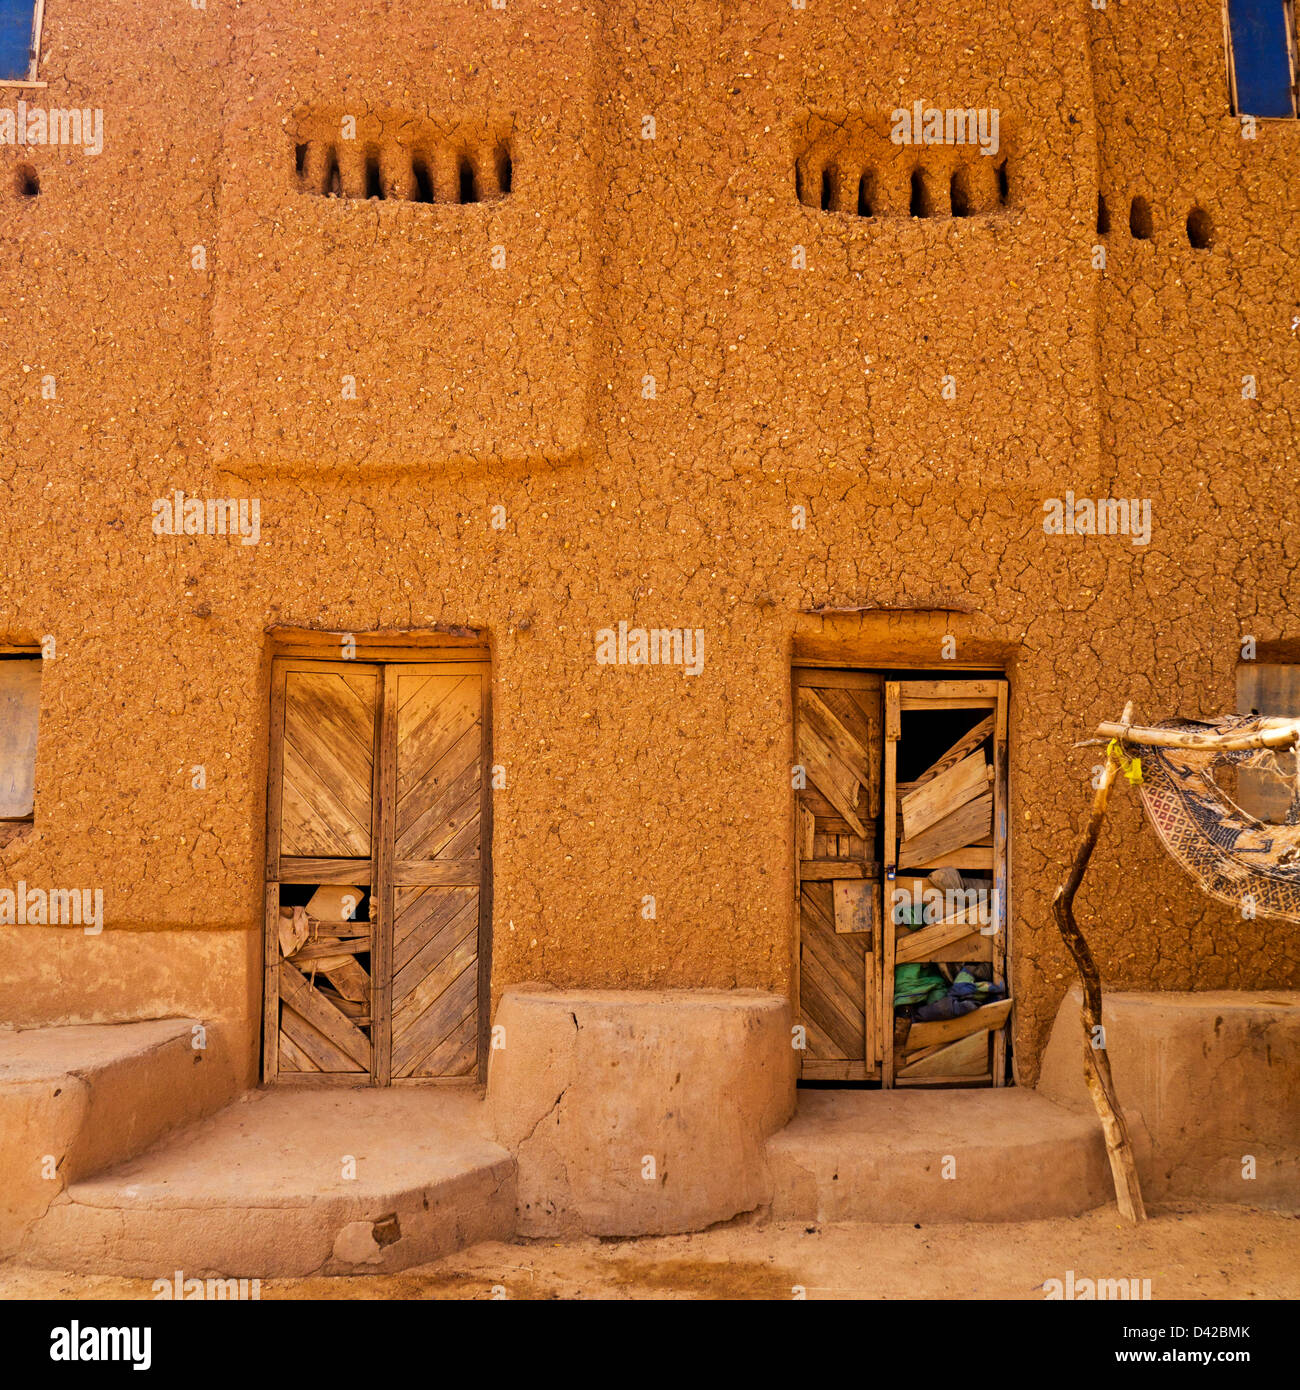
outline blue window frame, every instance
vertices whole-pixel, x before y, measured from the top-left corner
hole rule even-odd
[[[1227,0],[1230,47],[1230,65],[1236,112],[1261,117],[1292,117],[1296,115],[1294,66],[1296,40],[1293,8],[1289,0]]]
[[[35,80],[39,42],[39,16],[42,6],[39,0],[0,0],[0,81],[23,82]]]

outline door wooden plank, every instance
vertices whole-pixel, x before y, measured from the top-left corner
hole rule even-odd
[[[804,979],[804,1010],[809,1020],[815,1023],[832,1045],[833,1051],[818,1050],[815,1055],[827,1059],[861,1060],[865,1046],[862,1014],[856,1003],[856,999],[845,994],[825,969],[823,959],[809,949],[806,942],[803,959]]]
[[[393,965],[395,974],[399,974],[407,964],[446,924],[469,904],[477,905],[478,888],[466,887],[433,890],[400,886],[396,888],[396,913],[394,921]]]
[[[480,861],[479,921],[476,1027],[477,1032],[476,1073],[480,1079],[486,1079],[491,1025],[490,1001],[491,997],[492,922],[494,895],[492,863],[492,844],[494,805],[491,793],[492,779],[492,687],[488,672],[480,675],[480,724],[482,732],[481,764],[483,771],[480,781],[481,796],[479,857]]]
[[[287,678],[284,735],[286,776],[318,817],[333,825],[342,820],[362,830],[362,843],[353,852],[367,854],[371,814],[373,751],[373,726],[359,722],[355,696],[340,676],[290,672]],[[285,845],[285,852],[313,853],[314,845]]]
[[[328,884],[348,886],[370,886],[374,867],[369,859],[297,857],[287,856],[280,859],[278,881],[283,884]]]
[[[980,932],[967,922],[954,920],[930,925],[904,935],[896,935],[895,963],[900,964],[918,962],[932,959],[930,953],[961,941],[973,933],[978,936]]]
[[[280,851],[282,856],[344,857],[369,854],[369,832],[335,796],[333,786],[286,742],[283,749]]]
[[[804,882],[831,881],[841,879],[861,879],[874,878],[879,872],[879,864],[873,863],[856,862],[848,859],[802,860],[801,867],[801,875]]]
[[[460,909],[421,948],[402,968],[395,972],[393,980],[393,998],[395,1007],[401,1004],[414,989],[440,970],[453,951],[464,945],[467,937],[477,933],[478,907],[476,891],[473,898],[464,902]]]
[[[990,788],[993,772],[991,764],[987,763],[982,751],[975,751],[953,766],[901,798],[905,839],[911,840]]]
[[[808,935],[804,957],[813,957],[819,962],[828,983],[828,991],[848,1002],[847,1014],[860,1015],[862,1007],[862,962],[865,946],[862,937],[844,936],[819,930],[811,930]]]
[[[1008,684],[1000,681],[994,733],[994,799],[993,854],[994,891],[999,929],[993,941],[993,979],[1005,986],[1009,979],[1008,966],[1010,951],[1009,883],[1007,870],[1009,813],[1008,806]],[[1001,1028],[994,1037],[992,1063],[993,1087],[1004,1087],[1006,1078],[1006,1028]]]
[[[989,1039],[986,1031],[979,1031],[948,1045],[940,1047],[898,1071],[899,1080],[922,1076],[938,1077],[951,1076],[982,1076],[987,1072]]]
[[[471,1005],[465,1015],[444,1039],[424,1055],[415,1059],[408,1074],[415,1077],[451,1077],[472,1075],[476,1069],[478,1045],[478,1010],[476,1003]]]
[[[998,679],[970,680],[906,681],[898,682],[900,694],[900,708],[909,708],[908,701],[919,698],[938,699],[965,699],[992,702],[996,700],[1002,682]]]
[[[394,1075],[407,1075],[428,1049],[430,1043],[442,1041],[465,1014],[465,1010],[476,1001],[478,985],[476,952],[466,952],[462,969],[446,982],[439,995],[417,1011],[413,1008],[395,1013],[393,1053]]]
[[[466,754],[456,754],[469,760],[454,766],[450,755],[426,781],[413,788],[407,799],[399,804],[396,857],[400,859],[430,859],[438,856],[447,842],[467,821],[477,817],[479,808],[477,803],[481,773],[478,742],[479,731],[476,725],[467,736]],[[451,779],[440,783],[438,777],[449,775]]]
[[[405,1050],[404,1034],[417,1025],[423,1014],[430,1013],[438,1016],[443,1007],[442,1000],[455,981],[468,971],[476,977],[475,965],[477,952],[476,932],[471,928],[440,961],[435,969],[416,982],[400,999],[395,999],[393,1006],[393,1037],[394,1059]]]
[[[262,1076],[265,1081],[273,1080],[280,1069],[278,1050],[280,1031],[280,1008],[277,973],[279,959],[280,885],[272,882],[265,885],[264,907],[263,959]]]
[[[266,815],[265,876],[268,883],[279,880],[280,832],[283,783],[283,738],[285,691],[287,673],[282,663],[273,663],[271,677],[271,703],[269,727],[268,773]],[[274,1070],[264,1071],[264,1079],[274,1076]],[[265,958],[268,970],[273,958],[269,953]]]
[[[810,925],[819,926],[830,933],[834,934],[833,891],[827,882],[803,882],[801,896],[801,910],[810,918]]]
[[[819,734],[847,772],[865,785],[867,748],[829,705],[822,692],[813,687],[800,687],[798,694],[799,716]]]
[[[914,788],[919,788],[964,759],[984,742],[993,733],[996,718],[995,714],[990,714],[975,725],[968,733],[964,735],[939,759],[928,768],[910,785]]]
[[[905,1052],[912,1052],[941,1043],[951,1042],[975,1032],[1000,1028],[1006,1022],[1013,1000],[1007,999],[984,1005],[960,1017],[927,1023],[913,1023],[904,1047]]]
[[[908,864],[909,871],[919,875],[926,875],[943,868],[990,871],[993,869],[993,851],[991,847],[975,845],[967,848],[954,850],[937,858],[921,864]]]
[[[279,1055],[282,1063],[281,1070],[289,1072],[316,1072],[320,1070],[314,1061],[293,1042],[289,1034],[281,1030],[279,1037]]]
[[[417,860],[399,861],[394,865],[394,883],[403,886],[478,886],[481,876],[481,863],[480,859],[456,860],[435,859],[426,861]]]
[[[278,974],[282,1003],[287,1003],[293,1010],[327,1038],[361,1070],[370,1070],[370,1041],[341,1013],[309,986],[302,974],[292,966],[281,961]]]
[[[398,738],[402,751],[398,788],[400,799],[405,799],[433,768],[473,731],[479,720],[479,677],[475,675],[414,677],[402,674],[399,679],[402,690],[414,681],[419,681],[419,692],[402,706],[399,715]],[[475,735],[471,742],[476,755],[479,739]]]
[[[811,727],[800,724],[798,754],[813,786],[851,827],[855,833],[865,837],[865,827],[855,808],[856,799],[861,790],[861,783],[857,778],[844,773],[828,747]]]
[[[885,763],[881,813],[884,823],[884,892],[890,896],[897,871],[896,835],[898,815],[896,787],[897,759],[897,744],[901,731],[900,682],[887,680],[884,687]],[[882,977],[878,997],[878,1039],[881,1053],[882,1087],[891,1089],[894,1084],[894,1015],[896,929],[893,910],[882,912],[883,946],[881,965]]]
[[[365,1071],[348,1052],[338,1046],[333,1039],[300,1014],[286,998],[282,999],[280,1027],[282,1036],[287,1036],[312,1062],[315,1069],[329,1073],[349,1073]],[[281,1070],[290,1070],[286,1064]]]
[[[396,833],[398,758],[399,681],[394,667],[383,667],[379,698],[380,706],[376,729],[373,857],[374,883],[371,899],[371,916],[374,926],[375,951],[372,957],[372,1082],[380,1087],[392,1083],[392,982],[395,914],[394,843]]]
[[[991,791],[971,800],[915,837],[905,839],[899,850],[898,859],[899,868],[911,868],[940,859],[958,849],[968,846],[972,840],[987,832],[993,817],[993,795]]]
[[[858,880],[838,879],[833,881],[833,906],[835,929],[837,934],[858,933],[874,934],[876,922],[876,883]]]

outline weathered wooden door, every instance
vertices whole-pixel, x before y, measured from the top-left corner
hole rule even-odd
[[[418,663],[278,661],[274,664],[268,809],[264,1069],[267,1079],[358,1084],[475,1077],[484,1058],[490,932],[489,665],[483,660]]]
[[[393,896],[391,1073],[394,1078],[468,1075],[476,1069],[479,1041],[479,999],[486,986],[486,954],[478,949],[484,914],[483,850],[490,811],[484,753],[487,669],[427,665],[395,668],[386,697],[394,707],[384,713],[396,723],[394,855],[391,878]]]
[[[802,1075],[806,1080],[865,1080],[879,1076],[881,1057],[879,1031],[881,1024],[879,942],[882,895],[881,868],[876,849],[880,811],[882,681],[877,674],[797,668],[794,673],[795,704],[798,931],[798,1020],[805,1030]]]

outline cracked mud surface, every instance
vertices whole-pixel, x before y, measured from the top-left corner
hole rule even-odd
[[[792,922],[789,663],[801,611],[819,605],[969,604],[970,615],[897,621],[893,640],[932,665],[943,630],[1010,669],[1015,1023],[1020,1079],[1029,1081],[1070,972],[1048,905],[1088,797],[1089,754],[1068,747],[1132,698],[1142,717],[1232,709],[1240,636],[1295,644],[1296,300],[1296,130],[1274,122],[1249,143],[1226,112],[1219,12],[1175,5],[948,7],[939,26],[920,3],[715,7],[510,2],[374,23],[349,0],[256,3],[170,17],[122,4],[106,50],[99,16],[57,9],[46,15],[47,102],[105,108],[104,154],[38,148],[39,199],[0,198],[0,247],[15,290],[0,309],[0,360],[10,407],[0,425],[4,629],[11,643],[58,639],[44,673],[35,832],[0,855],[6,881],[103,886],[108,930],[95,942],[48,928],[3,933],[0,1015],[29,1022],[188,1014],[257,1023],[269,624],[355,631],[459,622],[484,628],[494,651],[494,758],[508,773],[495,801],[493,990],[534,978],[565,987],[789,987]],[[901,100],[1000,106],[1014,137],[1010,207],[988,219],[872,222],[800,207],[791,175],[807,112],[886,114]],[[1294,932],[1201,900],[1121,797],[1078,905],[1109,988],[1268,988],[1300,985]],[[466,208],[306,199],[293,188],[292,112],[314,105],[430,118],[511,117],[517,177],[509,200]],[[704,674],[597,667],[594,633],[618,622],[704,628]],[[262,543],[152,535],[150,502],[173,491],[261,499]],[[1153,540],[1044,536],[1041,502],[1065,493],[1151,498]],[[1214,246],[1189,248],[1182,222],[1193,203],[1212,214]],[[1128,237],[1128,198],[1152,201],[1153,240]],[[1098,188],[1110,201],[1112,232],[1095,233]]]

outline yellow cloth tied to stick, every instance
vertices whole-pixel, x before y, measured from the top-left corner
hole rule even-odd
[[[1126,747],[1141,755],[1140,793],[1149,819],[1169,854],[1211,895],[1252,916],[1256,914],[1300,922],[1300,788],[1291,782],[1293,792],[1285,824],[1263,823],[1237,805],[1216,781],[1215,770],[1229,767],[1266,770],[1286,782],[1274,751],[1266,749],[1238,750],[1160,747],[1129,738]],[[1266,726],[1257,715],[1232,715],[1209,720],[1171,719],[1152,727],[1211,735],[1252,734]]]

